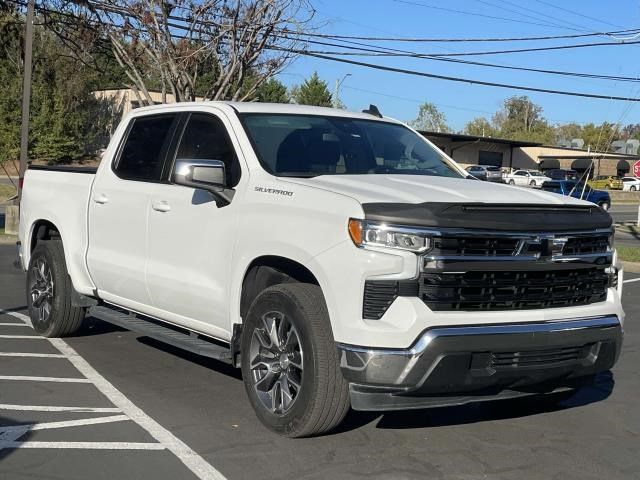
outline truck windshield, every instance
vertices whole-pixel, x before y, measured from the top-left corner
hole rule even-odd
[[[379,121],[341,117],[288,114],[251,114],[240,115],[243,123],[263,167],[273,175],[306,177],[341,174],[408,174],[464,178],[463,174],[447,161],[443,153],[406,127],[397,124]]]

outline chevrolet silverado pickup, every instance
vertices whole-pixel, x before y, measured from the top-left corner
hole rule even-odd
[[[380,411],[422,408],[573,390],[592,384],[597,374],[611,368],[619,356],[623,334],[622,269],[614,249],[611,217],[596,204],[532,189],[477,181],[420,134],[400,122],[382,117],[375,107],[360,113],[314,107],[252,103],[203,102],[144,107],[127,114],[117,129],[97,170],[31,166],[26,173],[20,216],[19,264],[27,273],[28,309],[35,331],[50,338],[74,335],[86,314],[240,368],[248,397],[259,419],[274,432],[291,437],[317,435],[337,427],[350,409]]]

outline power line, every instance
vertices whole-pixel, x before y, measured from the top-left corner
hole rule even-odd
[[[551,17],[547,15],[539,13],[533,10],[513,3],[506,0],[497,0],[502,3],[506,3],[514,6],[519,9],[531,12],[535,15],[542,17],[542,20],[551,26],[558,28],[565,28],[565,26],[555,21],[556,19],[551,18],[551,21],[547,20]],[[496,9],[502,10],[537,21],[541,21],[541,18],[535,18],[530,15],[507,7],[501,6],[487,0],[475,0],[475,1]],[[565,24],[572,25],[573,27],[577,27],[577,31],[590,31],[583,26],[570,22],[566,21]]]
[[[566,30],[581,31],[574,28],[566,27],[559,27],[547,24],[516,19],[505,17],[496,16],[447,8],[428,4],[420,3],[416,1],[406,0],[391,0],[397,3],[401,3],[431,9],[466,15],[512,22],[523,24],[527,24],[546,27],[559,28]]]
[[[580,17],[594,21],[607,25],[619,28],[625,28],[618,25],[611,23],[607,21],[586,15],[572,10],[564,8],[554,4],[552,4],[543,0],[533,0],[538,3],[572,14]]]
[[[338,43],[326,42],[314,40],[307,40],[306,43],[319,45],[330,46],[351,50],[351,52],[335,51],[308,51],[312,53],[328,55],[351,56],[371,56],[404,57],[463,64],[486,67],[557,75],[605,80],[637,82],[640,81],[639,77],[617,76],[579,72],[573,72],[508,65],[482,62],[453,58],[449,58],[439,54],[435,55],[429,54],[424,54],[416,52],[372,45],[359,42],[342,40],[350,45],[343,45]],[[352,46],[351,45],[358,45],[358,47]]]
[[[284,30],[280,33],[313,38],[322,38],[339,40],[346,39],[370,41],[398,42],[415,43],[451,43],[500,42],[537,41],[580,38],[598,36],[611,36],[625,34],[634,34],[640,32],[640,29],[629,29],[613,31],[598,32],[564,35],[557,35],[521,37],[499,37],[477,38],[436,38],[414,37],[383,37],[361,36],[334,34],[325,34],[306,32],[300,32]]]
[[[570,91],[566,91],[533,87],[511,84],[484,81],[459,77],[440,75],[406,69],[385,66],[341,58],[337,58],[330,56],[311,53],[303,50],[293,52],[304,56],[308,56],[336,62],[365,67],[378,70],[406,74],[410,75],[456,82],[511,89],[569,96],[588,98],[611,100],[635,102],[640,102],[640,98],[634,97],[611,96]]]

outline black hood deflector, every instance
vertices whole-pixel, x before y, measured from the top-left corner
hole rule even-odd
[[[440,228],[459,228],[479,230],[490,230],[516,232],[560,232],[585,231],[610,228],[613,220],[609,214],[596,205],[590,206],[518,204],[517,205],[477,203],[436,203],[430,202],[418,204],[394,203],[366,203],[362,205],[367,220],[399,225]]]

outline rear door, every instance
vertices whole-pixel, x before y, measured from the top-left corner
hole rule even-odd
[[[149,240],[148,245],[147,283],[154,306],[161,310],[164,318],[194,329],[208,332],[221,338],[227,338],[230,323],[228,303],[230,271],[238,222],[238,199],[237,194],[228,205],[220,205],[208,191],[170,183],[176,160],[221,160],[225,165],[227,187],[233,188],[248,180],[241,175],[241,167],[227,119],[222,114],[218,115],[207,112],[195,112],[185,115],[186,122],[182,132],[176,138],[176,152],[168,162],[167,182],[155,185],[152,191],[148,219]]]
[[[165,157],[176,126],[177,114],[159,114],[134,118],[130,124],[112,164],[101,168],[95,180],[89,204],[89,244],[87,259],[89,270],[101,297],[126,307],[141,310],[143,305],[149,305],[150,299],[145,281],[145,275],[148,211],[151,194],[155,186],[161,181]]]

